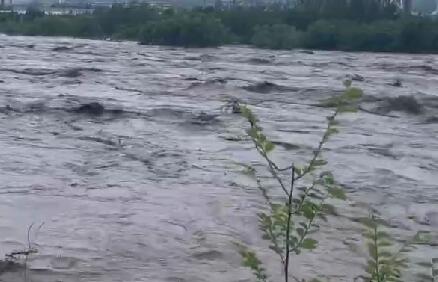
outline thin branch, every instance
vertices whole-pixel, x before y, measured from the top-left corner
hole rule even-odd
[[[295,247],[291,250],[289,251],[291,252],[295,252],[300,248],[312,225],[314,220],[316,217],[317,213],[314,213],[313,217],[309,219],[308,223],[305,228],[303,233]]]
[[[292,166],[291,173],[292,174],[291,185],[288,200],[288,205],[287,210],[288,208],[288,214],[286,232],[286,252],[285,257],[286,255],[284,267],[285,271],[284,276],[285,274],[285,282],[288,282],[289,278],[288,279],[289,273],[290,249],[290,231],[291,227],[292,211],[292,207],[293,193],[295,181],[295,168],[296,167]]]
[[[373,236],[375,252],[375,271],[376,271],[375,273],[377,277],[377,282],[381,282],[380,279],[379,256],[378,242],[377,233],[377,223],[376,225],[375,223],[373,232],[374,231]]]
[[[293,276],[292,276],[294,280],[298,282],[302,282],[302,280],[299,280],[297,277]]]
[[[300,202],[299,201],[298,206],[295,210],[295,213],[301,210],[307,197],[311,191],[313,191],[317,183],[316,181],[313,181],[311,186],[307,187],[303,193]]]
[[[273,204],[268,194],[266,189],[261,185],[261,183],[260,179],[257,178],[257,183],[258,187],[270,208],[271,212],[273,212]],[[282,250],[281,249],[278,243],[278,239],[273,230],[271,225],[270,224],[267,230],[271,239],[271,241],[273,244],[276,250]],[[278,252],[276,251],[276,252],[279,256],[281,260],[281,262],[284,266],[285,261],[284,254],[283,256],[282,252]]]
[[[303,172],[303,173],[297,176],[295,180],[298,180],[302,178],[310,172],[316,161],[320,155],[322,151],[323,147],[326,142],[329,135],[329,131],[331,127],[331,126],[330,122],[334,120],[338,114],[340,109],[336,109],[334,113],[326,119],[330,120],[327,124],[327,127],[322,138],[321,139],[316,150],[315,149],[313,157],[309,162],[309,164]]]
[[[253,143],[254,143],[256,148],[259,153],[266,161],[268,165],[269,169],[270,172],[274,179],[276,179],[283,191],[287,196],[289,196],[289,192],[288,192],[284,183],[280,176],[278,175],[277,170],[278,170],[276,165],[270,160],[266,153],[262,150],[254,139],[252,139]]]
[[[266,202],[269,206],[272,212],[272,206],[273,204],[271,198],[269,196],[266,188],[262,186],[261,181],[258,177],[256,180],[258,188],[262,193],[262,195],[264,198]]]

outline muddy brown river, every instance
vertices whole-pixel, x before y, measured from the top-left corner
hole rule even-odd
[[[1,268],[0,282],[148,281],[167,282],[255,281],[249,271],[241,266],[234,242],[241,242],[256,250],[275,281],[280,281],[281,270],[276,257],[268,249],[257,228],[257,212],[266,207],[255,182],[244,173],[244,164],[251,164],[263,174],[263,163],[248,140],[244,138],[245,121],[226,107],[229,101],[237,100],[250,106],[259,117],[266,132],[278,145],[273,157],[281,164],[302,163],[310,157],[323,132],[330,109],[318,107],[318,102],[342,91],[342,80],[353,76],[355,85],[366,91],[361,112],[340,116],[341,132],[328,143],[323,153],[336,178],[347,189],[348,201],[335,203],[339,213],[321,224],[318,249],[292,258],[292,271],[298,277],[305,279],[318,277],[326,281],[359,281],[367,258],[358,218],[375,211],[388,222],[387,230],[401,243],[420,230],[438,233],[438,56],[331,52],[268,51],[242,47],[226,47],[215,49],[187,49],[141,46],[131,42],[110,42],[61,38],[0,36],[0,258],[11,252],[28,248],[29,244],[39,252],[29,256],[25,267],[21,264]],[[421,245],[408,254],[411,268],[406,273],[406,281],[430,281],[417,275],[431,273],[423,264],[438,256],[438,236],[431,235],[427,244]],[[411,97],[408,103],[398,100],[398,96]]]

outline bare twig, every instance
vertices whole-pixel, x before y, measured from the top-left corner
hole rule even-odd
[[[321,139],[316,150],[314,152],[313,157],[309,162],[309,164],[301,174],[296,177],[296,181],[302,178],[310,172],[321,153],[324,145],[326,142],[329,136],[329,131],[331,127],[331,121],[335,120],[336,117],[339,113],[339,109],[336,109],[334,113],[330,116],[326,118],[330,121],[327,123],[327,127],[322,138]]]
[[[297,212],[301,210],[303,206],[306,199],[311,191],[313,191],[316,185],[316,181],[313,181],[311,186],[307,187],[304,191],[301,197],[301,199],[296,208],[294,212],[296,213]]]
[[[293,252],[298,252],[296,251],[300,248],[304,241],[309,231],[312,226],[313,222],[316,217],[316,213],[315,212],[311,219],[309,219],[308,223],[304,229],[304,231],[298,242],[294,248],[290,250],[291,254]]]
[[[254,139],[253,142],[254,143],[256,148],[259,153],[266,161],[268,165],[269,169],[270,172],[274,179],[276,179],[283,191],[287,196],[289,196],[289,192],[288,192],[284,183],[280,176],[278,175],[277,170],[278,172],[278,167],[273,163],[267,155],[267,153],[261,148],[260,147]]]
[[[288,208],[287,206],[288,214],[286,232],[286,246],[285,261],[284,268],[285,282],[289,281],[289,273],[290,251],[290,234],[292,215],[292,207],[293,193],[295,181],[295,168],[292,164],[291,175],[292,177],[290,190],[288,198]]]

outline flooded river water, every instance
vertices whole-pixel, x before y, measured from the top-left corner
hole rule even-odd
[[[140,46],[131,42],[107,42],[62,38],[0,36],[0,256],[28,247],[28,227],[33,224],[29,241],[39,252],[29,257],[26,268],[3,269],[0,281],[66,282],[81,281],[151,281],[168,282],[253,281],[251,273],[240,265],[240,258],[232,242],[246,243],[258,252],[274,278],[281,272],[274,256],[267,249],[258,232],[256,213],[264,208],[264,202],[253,180],[243,173],[245,163],[262,169],[264,163],[256,154],[250,142],[244,138],[245,121],[223,106],[235,99],[249,105],[260,118],[267,134],[278,144],[274,158],[285,166],[292,161],[303,162],[309,158],[323,131],[329,109],[317,107],[318,102],[342,91],[342,81],[348,76],[355,76],[354,84],[366,92],[361,112],[340,116],[341,132],[330,141],[324,153],[337,180],[347,188],[349,201],[336,203],[340,216],[330,216],[319,234],[320,247],[293,259],[293,273],[302,278],[320,277],[335,281],[351,281],[362,274],[366,259],[357,219],[375,211],[388,221],[390,234],[402,242],[419,230],[438,232],[438,55],[375,54],[332,52],[267,51],[241,47],[225,47],[217,49],[186,49]],[[413,275],[427,271],[416,265],[438,256],[438,239],[410,252],[412,270],[407,281],[421,281]],[[400,95],[412,95],[418,103],[417,107],[390,104],[391,99]]]

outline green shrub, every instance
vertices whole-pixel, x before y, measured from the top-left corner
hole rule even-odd
[[[251,42],[254,46],[261,48],[276,49],[291,49],[296,48],[301,46],[302,32],[297,31],[295,27],[283,24],[275,24],[277,25],[265,26],[257,26],[253,36]]]
[[[149,44],[170,45],[190,47],[211,47],[218,46],[225,42],[226,38],[226,30],[220,20],[203,15],[190,14],[188,15],[182,15],[147,24],[141,31],[139,40],[141,44]]]
[[[304,42],[305,47],[315,49],[334,50],[339,46],[340,40],[340,24],[330,21],[324,20],[320,20],[310,25],[305,35]]]

